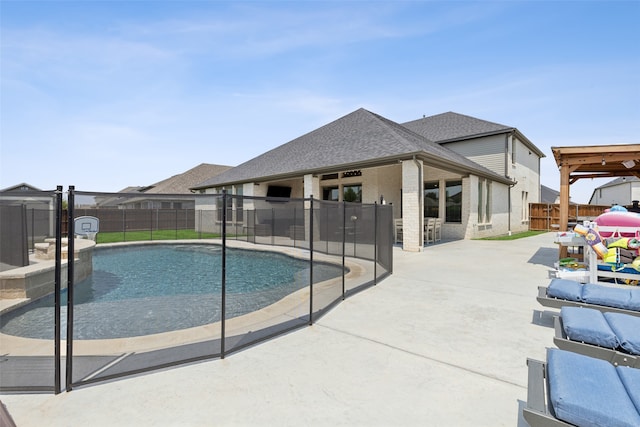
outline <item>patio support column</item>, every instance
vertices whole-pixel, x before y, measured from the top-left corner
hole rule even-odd
[[[304,177],[303,191],[304,191],[303,197],[308,198],[313,195],[316,199],[321,198],[320,185],[320,181],[318,177],[311,174],[305,174]]]
[[[560,168],[560,206],[559,231],[568,231],[568,224],[570,193],[570,175],[576,168],[576,166],[571,166],[562,162]],[[568,247],[560,245],[559,250],[559,257],[563,258],[567,257],[568,251]]]
[[[320,189],[320,181],[318,177],[311,174],[305,174],[303,180],[303,197],[307,199],[312,197],[317,199],[322,197]],[[311,239],[310,227],[312,223],[310,217],[311,213],[310,211],[312,204],[308,201],[304,201],[305,215],[305,239],[311,247],[310,237]],[[320,221],[315,221],[313,233],[316,237],[320,235],[318,228]]]
[[[407,251],[419,252],[423,250],[424,214],[422,206],[423,200],[423,165],[422,161],[414,159],[410,159],[402,161],[402,210],[403,232],[403,249]]]

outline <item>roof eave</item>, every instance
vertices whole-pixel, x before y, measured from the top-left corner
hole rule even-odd
[[[239,180],[218,182],[206,185],[201,185],[197,187],[192,187],[193,190],[204,190],[204,189],[255,182],[281,181],[283,180],[297,178],[304,175],[316,175],[333,173],[353,169],[358,169],[391,165],[404,160],[419,159],[429,165],[454,172],[462,172],[484,177],[510,186],[514,181],[508,178],[492,173],[486,173],[453,161],[449,161],[437,156],[430,155],[424,151],[415,151],[417,152],[406,153],[374,159],[303,170],[280,174]]]

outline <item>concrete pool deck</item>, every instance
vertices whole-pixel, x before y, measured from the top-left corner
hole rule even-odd
[[[443,426],[527,426],[519,411],[526,399],[527,357],[544,360],[546,347],[554,346],[549,313],[536,302],[537,286],[546,284],[558,254],[553,232],[537,236],[513,241],[456,241],[427,246],[423,253],[410,253],[394,248],[394,274],[381,283],[342,302],[311,327],[301,329],[231,355],[223,360],[213,360],[80,388],[69,393],[24,395],[4,394],[0,398],[19,427],[40,426],[263,426],[267,425],[354,426]]]

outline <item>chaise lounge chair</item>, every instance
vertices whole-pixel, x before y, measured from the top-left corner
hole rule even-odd
[[[616,287],[590,283],[582,284],[576,281],[556,278],[551,280],[551,282],[548,287],[539,287],[539,294],[537,299],[540,304],[547,307],[558,308],[565,306],[584,307],[593,308],[601,311],[616,312],[636,316],[640,316],[640,287],[624,286],[626,287]]]
[[[529,372],[527,401],[522,414],[531,427],[572,426],[640,426],[640,369],[622,366],[615,367],[606,361],[558,349],[547,349],[547,363],[529,359],[527,363]]]
[[[640,317],[630,316],[625,314],[608,312],[603,313],[595,309],[574,307],[561,307],[561,316],[555,317],[555,333],[554,342],[558,348],[605,360],[616,366],[628,366],[640,368]]]

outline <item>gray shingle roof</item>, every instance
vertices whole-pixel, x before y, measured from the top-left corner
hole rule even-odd
[[[267,152],[194,187],[201,188],[268,179],[284,178],[310,173],[320,173],[390,163],[402,158],[409,158],[414,154],[429,164],[464,172],[470,172],[499,181],[507,179],[456,153],[417,134],[397,123],[361,108],[317,129]]]
[[[447,141],[492,134],[508,132],[515,128],[503,125],[452,112],[444,113],[419,119],[404,123],[403,126],[435,142],[441,143]]]
[[[401,125],[431,140],[440,144],[461,140],[509,132],[515,132],[517,137],[540,156],[545,157],[543,153],[516,128],[484,120],[453,112],[444,113],[415,120],[404,123]]]
[[[203,163],[189,170],[153,184],[143,191],[146,194],[190,194],[190,188],[205,180],[231,169],[231,166],[218,165]]]

